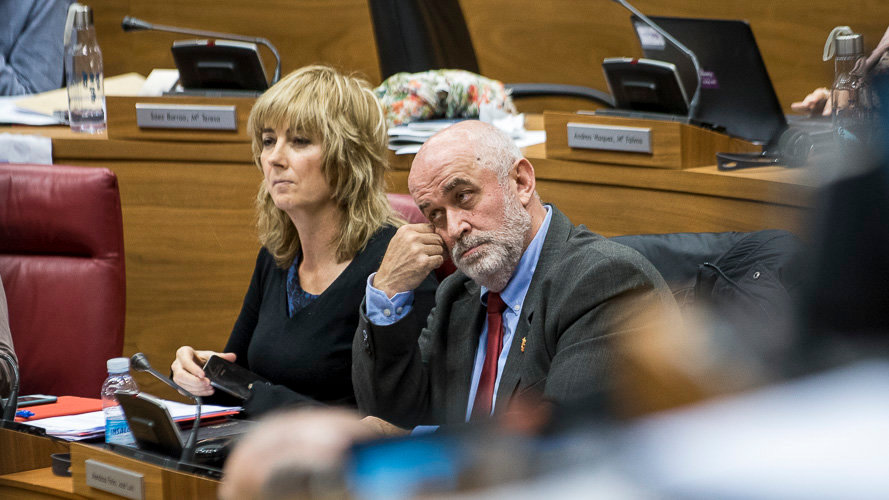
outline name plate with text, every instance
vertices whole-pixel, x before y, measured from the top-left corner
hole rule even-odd
[[[144,488],[144,478],[142,474],[106,464],[97,460],[85,459],[86,484],[91,487],[134,500],[141,500],[145,499]]]
[[[237,129],[236,109],[235,105],[187,105],[136,103],[137,125],[141,128],[165,128],[211,130],[229,130],[233,131]]]
[[[652,153],[651,138],[651,129],[646,127],[634,127],[603,125],[569,122],[567,126],[568,147],[575,148],[646,153]]]

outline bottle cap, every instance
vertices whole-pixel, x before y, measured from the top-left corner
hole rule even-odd
[[[109,359],[106,364],[109,373],[120,373],[124,372],[129,371],[130,363],[129,358],[123,357]]]
[[[74,9],[73,20],[73,25],[74,29],[83,29],[91,27],[94,25],[93,12],[89,6],[84,5],[80,5]]]
[[[838,35],[835,40],[836,48],[836,55],[839,57],[860,56],[864,54],[863,36],[860,34]]]

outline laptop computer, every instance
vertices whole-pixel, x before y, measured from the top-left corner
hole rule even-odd
[[[689,48],[698,57],[702,72],[700,100],[695,120],[719,126],[728,134],[758,143],[775,144],[788,125],[758,48],[752,31],[747,21],[660,17],[650,17],[653,21]],[[696,86],[696,77],[693,65],[687,57],[637,17],[632,15],[631,20],[646,58],[664,61],[675,64],[687,96],[692,96]]]

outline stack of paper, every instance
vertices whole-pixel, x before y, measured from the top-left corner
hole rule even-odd
[[[430,137],[441,130],[461,120],[462,119],[443,119],[439,120],[420,121],[393,127],[388,130],[389,140],[389,149],[394,150],[396,155],[411,154],[417,153],[424,142]],[[511,136],[517,146],[521,148],[545,142],[545,131],[528,131],[524,129],[524,115],[519,115],[509,115],[495,119],[491,123]]]
[[[54,417],[26,421],[27,425],[43,428],[48,435],[71,441],[83,440],[103,435],[105,430],[105,420],[102,410],[80,414]],[[165,405],[175,421],[181,422],[195,419],[196,406],[165,400]],[[211,405],[202,405],[202,419],[236,414],[240,411],[241,407],[230,407]]]
[[[459,119],[444,119],[440,120],[433,120],[412,122],[407,124],[393,127],[388,130],[389,140],[389,149],[394,150],[397,155],[404,154],[413,154],[417,152],[422,144],[430,137],[439,131],[459,121]]]

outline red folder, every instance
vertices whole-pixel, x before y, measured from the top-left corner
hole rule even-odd
[[[22,408],[22,410],[27,410],[35,414],[29,418],[17,417],[14,419],[18,422],[23,422],[52,417],[85,413],[102,410],[102,401],[98,398],[89,398],[70,396],[60,396],[55,403],[33,406]]]

